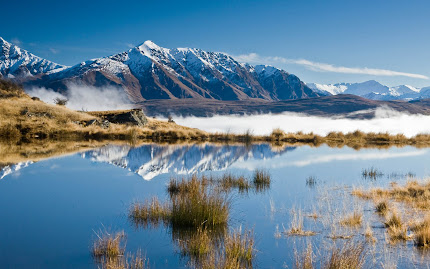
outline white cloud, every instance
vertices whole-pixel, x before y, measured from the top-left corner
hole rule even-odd
[[[270,56],[266,57],[261,56],[255,53],[249,53],[251,54],[246,54],[234,56],[233,57],[240,62],[245,62],[253,64],[295,64],[304,66],[309,69],[314,71],[323,72],[328,72],[350,74],[375,75],[373,76],[401,76],[413,78],[424,79],[429,79],[429,77],[421,74],[409,73],[389,70],[383,69],[379,69],[363,67],[351,67],[337,66],[330,64],[310,61],[305,59],[291,59],[280,57],[274,57]]]
[[[49,48],[49,51],[54,54],[60,53],[59,52],[59,50],[53,48]]]
[[[45,102],[53,104],[55,98],[64,98],[68,99],[66,106],[72,109],[79,110],[93,111],[96,110],[105,110],[128,109],[133,108],[133,106],[128,99],[124,91],[120,88],[111,86],[105,87],[95,87],[71,83],[67,85],[67,91],[63,94],[54,91],[50,89],[34,87],[26,90],[29,95],[38,97]]]
[[[371,119],[353,119],[342,117],[331,117],[311,116],[304,114],[287,112],[279,114],[239,115],[217,115],[211,118],[199,117],[173,117],[178,124],[207,131],[212,133],[221,132],[228,132],[238,134],[242,134],[249,130],[255,135],[267,135],[271,133],[273,129],[279,128],[288,133],[304,132],[305,133],[312,133],[325,136],[331,131],[348,133],[358,130],[368,133],[369,132],[397,134],[403,134],[409,138],[418,134],[430,134],[430,116],[426,115],[402,113],[388,108],[379,108],[375,110],[375,117]]]
[[[22,43],[19,39],[15,38],[14,38],[12,40],[11,38],[11,42],[15,45],[20,46],[22,45]]]

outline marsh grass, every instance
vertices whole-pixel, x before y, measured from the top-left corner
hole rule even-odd
[[[419,247],[423,247],[428,248],[430,245],[430,216],[428,213],[423,220],[419,223],[412,226],[411,229],[414,233],[413,235],[414,239],[414,244]]]
[[[330,249],[321,251],[317,257],[314,252],[311,244],[309,243],[306,248],[301,252],[295,251],[295,268],[300,269],[311,269],[315,268],[332,269],[336,269],[340,268],[345,269],[359,269],[364,267],[367,253],[365,242],[356,242],[352,240],[349,240],[339,246],[339,245],[334,244]]]
[[[395,209],[391,211],[389,215],[387,215],[385,223],[384,223],[387,229],[388,234],[392,242],[403,241],[410,239],[410,237],[408,237],[406,224],[404,223],[403,222],[400,216],[397,211]]]
[[[155,197],[151,198],[153,199],[147,200],[143,203],[139,203],[137,202],[132,205],[129,211],[129,217],[137,226],[142,225],[143,227],[147,227],[151,225],[157,226],[161,223],[165,223],[170,219],[171,211],[168,204],[162,203]]]
[[[348,215],[340,221],[340,224],[344,226],[356,227],[361,226],[362,222],[363,214],[360,212],[354,211],[354,212]]]
[[[122,231],[114,234],[106,232],[108,231],[102,232],[104,231],[98,231],[100,232],[95,232],[97,239],[93,244],[91,252],[93,257],[97,259],[104,259],[115,258],[123,255],[125,250],[125,233]]]
[[[233,188],[237,188],[240,193],[247,193],[252,186],[248,179],[242,176],[235,176],[229,173],[228,174],[224,174],[219,180],[220,185],[222,189],[227,191]]]
[[[295,267],[293,268],[300,269],[313,269],[315,265],[315,255],[313,251],[312,243],[308,243],[306,249],[300,253],[299,253],[296,248],[294,253],[295,259]]]
[[[371,242],[373,243],[377,241],[377,240],[374,236],[373,231],[369,224],[368,225],[367,223],[366,228],[364,232],[364,235],[367,241]]]
[[[211,251],[213,251],[214,245],[211,236],[211,231],[207,228],[202,226],[197,228],[197,230],[190,233],[188,233],[181,231],[180,235],[177,241],[182,255],[191,257],[193,259],[197,259],[202,257],[207,254]]]
[[[203,188],[201,189],[195,189],[191,191],[171,197],[171,206],[170,221],[172,225],[183,227],[198,227],[201,225],[206,225],[211,227],[219,225],[226,225],[228,220],[230,204],[230,199],[224,194],[215,190],[207,190]]]
[[[287,231],[284,227],[284,233],[285,233],[290,236],[312,236],[316,234],[315,232],[311,231],[305,231],[304,228],[304,220],[303,215],[300,209],[298,210],[297,210],[293,208],[290,215],[291,217],[290,229],[288,230]]]
[[[270,173],[266,170],[261,169],[257,169],[254,171],[253,180],[253,184],[257,192],[262,192],[270,188],[271,182],[271,178]]]
[[[197,261],[192,264],[194,268],[205,269],[230,269],[249,268],[253,268],[253,261],[255,257],[254,238],[253,231],[251,230],[244,231],[240,228],[232,231],[226,235],[223,241],[224,245],[215,250],[215,249],[206,255],[204,258]]]
[[[145,269],[150,268],[149,265],[149,260],[141,254],[141,253],[140,249],[136,254],[132,254],[130,253],[126,255],[114,258],[104,258],[100,263],[100,264],[99,268],[104,269]]]
[[[365,179],[369,179],[374,181],[383,176],[383,173],[376,168],[374,167],[372,167],[368,169],[363,169],[362,172],[362,177]]]
[[[172,179],[169,184],[167,189],[170,194],[170,198],[169,202],[163,203],[159,202],[156,197],[151,200],[144,203],[137,203],[133,204],[129,212],[130,219],[137,225],[142,224],[147,227],[150,223],[156,225],[162,221],[176,228],[183,228],[207,226],[212,227],[219,225],[226,225],[228,220],[230,205],[230,200],[227,194],[223,193],[207,184],[207,180],[201,180],[194,175],[190,180],[184,179],[180,181]]]
[[[318,181],[317,182],[317,178],[313,176],[311,176],[307,178],[306,181],[306,186],[307,186],[311,188],[312,188],[316,186]]]
[[[402,186],[396,183],[391,183],[390,187],[385,189],[379,188],[370,189],[369,191],[358,190],[352,193],[361,198],[391,199],[395,200],[395,201],[409,204],[419,209],[426,209],[430,208],[430,181],[427,180],[422,182],[415,180],[409,179],[404,186]]]
[[[365,242],[354,242],[351,240],[349,240],[340,247],[334,245],[328,255],[327,261],[323,264],[322,268],[332,269],[336,268],[351,269],[356,269],[363,268],[365,262],[366,252]]]
[[[225,255],[227,260],[237,260],[240,264],[244,264],[250,266],[255,256],[254,241],[253,231],[249,230],[244,232],[243,233],[241,228],[238,229],[228,234],[224,241],[225,249]]]
[[[386,215],[389,209],[389,205],[387,201],[385,200],[381,200],[383,201],[376,202],[375,210],[379,215],[384,216]]]

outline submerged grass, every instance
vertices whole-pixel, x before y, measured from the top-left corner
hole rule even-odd
[[[327,251],[319,251],[319,257],[314,253],[312,245],[309,243],[304,251],[301,252],[295,251],[295,268],[300,269],[311,269],[315,268],[332,269],[342,268],[343,269],[359,269],[364,267],[367,251],[365,246],[365,242],[356,242],[352,240],[350,240],[339,246],[335,244]]]
[[[161,203],[155,196],[150,200],[148,200],[143,203],[134,203],[131,207],[129,212],[129,216],[135,224],[144,226],[145,227],[152,225],[157,226],[161,222],[165,222],[170,218],[171,212],[168,204]]]
[[[363,214],[360,212],[354,211],[354,212],[348,215],[343,219],[341,220],[340,224],[344,226],[349,226],[354,227],[361,226],[362,222]]]
[[[93,257],[97,259],[110,258],[115,258],[123,255],[125,250],[125,233],[122,231],[114,234],[100,231],[101,232],[96,233],[97,239],[93,244],[91,252]]]
[[[376,168],[374,167],[372,167],[368,169],[363,169],[362,172],[362,177],[365,179],[376,180],[384,175],[383,174],[383,173]]]
[[[253,184],[255,187],[256,191],[261,192],[266,190],[270,188],[271,181],[271,177],[269,172],[267,170],[261,169],[257,169],[254,171],[253,180]]]

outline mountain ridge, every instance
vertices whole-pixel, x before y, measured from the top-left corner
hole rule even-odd
[[[63,66],[53,63],[32,54],[28,57],[38,61],[44,61],[50,68],[36,70],[28,76],[21,76],[21,81],[25,87],[42,87],[52,89],[59,92],[67,93],[68,85],[72,83],[98,87],[107,86],[116,86],[124,89],[131,101],[136,102],[154,99],[181,99],[185,98],[227,100],[246,100],[252,98],[257,98],[274,101],[307,98],[321,96],[310,88],[296,76],[281,69],[265,65],[255,66],[239,62],[229,55],[218,52],[208,52],[200,49],[190,48],[179,48],[169,49],[161,47],[149,40],[140,45],[123,52],[114,55],[88,60],[70,67]],[[4,76],[12,78],[17,77],[6,72],[10,69],[5,68]],[[25,65],[21,65],[21,69],[29,68]]]

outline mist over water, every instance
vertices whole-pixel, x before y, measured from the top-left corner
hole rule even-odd
[[[374,118],[370,119],[354,119],[334,117],[311,116],[299,113],[266,114],[242,116],[238,115],[220,115],[208,118],[200,117],[174,117],[175,123],[189,127],[198,128],[210,132],[228,132],[236,134],[245,133],[248,129],[255,135],[267,135],[271,133],[273,129],[279,128],[286,132],[296,132],[313,133],[324,136],[333,131],[346,133],[358,130],[365,132],[383,133],[387,132],[391,134],[403,134],[409,138],[418,134],[425,134],[430,133],[430,116],[398,112],[388,108],[380,108],[376,109]]]
[[[29,95],[39,97],[43,102],[54,104],[54,100],[57,98],[69,99],[66,105],[69,108],[77,110],[94,111],[124,109],[131,109],[133,107],[124,91],[120,88],[111,86],[105,87],[94,87],[72,83],[67,85],[67,94],[63,94],[56,92],[51,89],[33,87],[25,90]]]

